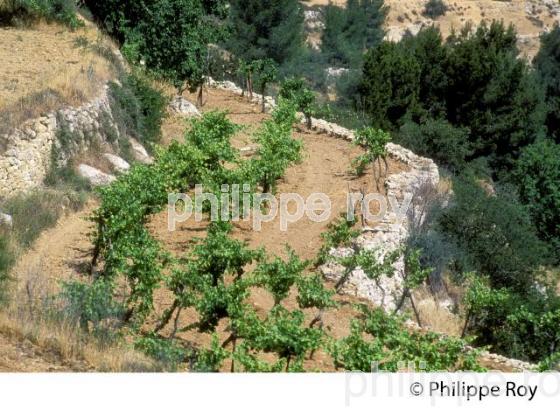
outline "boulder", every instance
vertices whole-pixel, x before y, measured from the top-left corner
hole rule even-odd
[[[0,228],[2,227],[6,227],[10,229],[13,227],[13,219],[11,215],[5,214],[0,212]]]
[[[123,173],[127,172],[130,168],[130,164],[122,158],[113,154],[108,153],[104,153],[106,154],[103,154],[104,158],[110,163],[112,167],[116,172]]]
[[[116,180],[115,176],[105,173],[95,168],[85,164],[80,164],[78,167],[78,174],[82,177],[86,179],[90,182],[92,186],[101,186],[108,185]]]
[[[149,164],[153,163],[153,159],[148,153],[142,144],[141,144],[136,140],[132,138],[128,138],[131,145],[134,158],[138,161],[145,164]]]
[[[193,103],[180,96],[174,98],[169,105],[169,109],[173,112],[179,115],[189,118],[196,117],[200,117],[201,115],[200,111],[196,107]]]

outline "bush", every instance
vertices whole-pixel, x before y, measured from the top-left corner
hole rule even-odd
[[[438,164],[446,166],[450,171],[459,171],[465,167],[468,156],[472,153],[468,140],[469,132],[468,128],[455,127],[445,120],[428,119],[425,123],[419,124],[411,121],[407,122],[400,128],[398,136],[398,142],[419,155],[426,156],[435,160]]]
[[[423,10],[423,15],[428,17],[432,19],[436,19],[438,17],[445,15],[448,10],[447,5],[441,0],[429,0],[425,7],[424,12]]]
[[[122,85],[115,83],[110,83],[111,106],[114,119],[116,121],[119,131],[121,137],[132,137],[143,143],[149,150],[153,149],[152,144],[158,143],[161,138],[161,126],[166,113],[167,99],[161,91],[157,90],[150,85],[149,80],[140,73],[132,73],[124,76],[121,80]],[[123,146],[127,142],[119,141],[119,145]]]
[[[11,249],[9,239],[7,235],[3,235],[0,231],[0,302],[3,301],[6,283],[9,277],[9,271],[15,261],[15,259]]]
[[[35,21],[40,19],[44,19],[48,21],[58,21],[63,23],[74,29],[83,25],[82,21],[77,18],[77,6],[76,1],[72,0],[4,0],[0,5],[0,24],[18,25]]]
[[[162,363],[166,367],[172,370],[176,370],[178,365],[185,360],[188,353],[175,342],[158,336],[154,334],[150,334],[139,339],[135,343],[135,348]]]
[[[124,309],[122,305],[115,301],[111,284],[101,279],[90,284],[74,281],[66,282],[62,284],[62,291],[58,296],[65,305],[64,313],[65,317],[79,324],[81,329],[87,332],[91,331],[100,341],[111,341],[114,337],[114,329],[124,314]]]
[[[520,158],[517,162],[513,178],[519,190],[521,201],[526,204],[542,239],[548,241],[554,249],[553,255],[557,257],[556,263],[560,261],[560,215],[558,211],[560,207],[560,145],[548,139],[543,139],[534,144],[527,147],[522,151]]]
[[[475,179],[457,178],[454,182],[453,189],[455,194],[451,205],[443,211],[439,219],[439,230],[466,253],[466,266],[460,266],[459,271],[475,271],[488,276],[493,287],[513,289],[520,294],[525,294],[533,288],[537,277],[536,273],[546,261],[546,246],[538,239],[535,228],[531,224],[530,216],[526,208],[520,204],[510,191],[498,188],[496,195],[489,195]]]
[[[81,195],[71,192],[60,192],[52,190],[39,190],[26,194],[21,194],[11,198],[3,204],[3,209],[13,217],[13,236],[23,248],[29,248],[43,231],[54,226],[65,209],[67,207],[73,210],[79,209],[83,204],[84,199]]]

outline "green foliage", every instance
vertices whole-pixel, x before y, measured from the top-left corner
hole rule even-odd
[[[267,290],[273,295],[275,305],[277,305],[288,296],[290,289],[296,282],[300,278],[302,273],[309,263],[302,260],[296,255],[292,249],[288,248],[288,262],[276,256],[272,262],[262,262],[257,266],[255,273],[258,282],[262,283]]]
[[[231,354],[221,346],[217,334],[214,334],[212,338],[212,342],[209,349],[203,349],[197,352],[196,358],[192,369],[197,372],[218,372],[226,358]]]
[[[534,60],[534,65],[540,80],[544,87],[546,102],[548,110],[546,121],[546,125],[548,129],[548,134],[554,138],[557,143],[560,143],[560,26],[556,25],[549,33],[543,33],[541,37],[541,46],[537,55]]]
[[[226,44],[228,49],[238,58],[248,61],[270,58],[280,65],[295,58],[301,52],[304,42],[304,19],[302,6],[298,0],[277,0],[265,2],[258,0],[235,0],[229,2],[230,8],[230,15],[228,25],[232,34]]]
[[[304,319],[303,312],[297,310],[290,312],[279,304],[271,309],[266,319],[258,325],[253,338],[247,340],[247,344],[250,348],[275,353],[281,358],[286,359],[286,371],[302,371],[302,362],[305,357],[306,353],[316,350],[321,344],[323,336],[323,332],[318,329],[303,327]]]
[[[298,294],[297,299],[298,304],[301,309],[311,308],[315,308],[322,310],[336,306],[336,304],[332,299],[332,298],[336,291],[326,289],[324,285],[324,281],[320,275],[316,274],[307,277],[300,277],[297,283]]]
[[[519,204],[513,195],[504,190],[499,191],[495,196],[488,195],[476,181],[457,178],[454,182],[454,198],[451,206],[444,210],[440,218],[440,230],[463,249],[467,256],[466,265],[459,267],[459,271],[475,270],[489,277],[493,286],[511,288],[521,293],[526,292],[532,288],[536,275],[535,273],[545,261],[546,249],[537,236],[526,208]]]
[[[152,151],[154,144],[159,143],[161,136],[161,126],[166,113],[167,99],[162,92],[152,87],[145,75],[139,72],[132,73],[123,75],[119,84],[115,83],[110,83],[111,110],[121,137],[133,137],[145,145]],[[126,141],[118,141],[122,148],[126,148]]]
[[[414,107],[420,94],[420,87],[421,67],[418,59],[401,43],[384,42],[367,52],[364,60],[362,80],[359,91],[362,96],[365,110],[370,114],[373,125],[387,129],[391,129],[408,111]]]
[[[549,139],[543,139],[525,148],[522,152],[520,158],[517,162],[513,178],[518,189],[521,201],[527,205],[541,238],[551,244],[553,250],[552,255],[556,255],[557,263],[560,259],[560,215],[558,211],[560,207],[560,146]]]
[[[353,217],[350,221],[345,214],[342,214],[340,218],[336,221],[332,222],[328,225],[327,231],[321,235],[323,243],[318,253],[317,259],[315,263],[316,266],[323,264],[328,260],[330,250],[337,247],[350,245],[351,241],[360,234],[360,230],[354,228],[356,221]]]
[[[325,28],[322,35],[321,49],[325,60],[332,65],[356,68],[360,66],[363,53],[368,49],[377,45],[384,37],[383,25],[387,12],[382,0],[349,0],[344,8],[330,4],[325,7],[323,17],[325,24]]]
[[[250,164],[250,169],[254,170],[255,179],[260,183],[265,193],[272,192],[275,188],[277,180],[284,175],[285,171],[292,163],[300,161],[301,155],[302,142],[292,138],[292,127],[296,120],[296,114],[294,106],[288,102],[281,100],[277,108],[272,114],[273,118],[264,122],[261,128],[255,135],[254,140],[259,146],[256,157]]]
[[[91,284],[75,281],[70,281],[62,283],[62,288],[58,296],[66,306],[64,311],[67,317],[79,323],[81,329],[87,332],[91,328],[92,332],[97,336],[106,335],[112,331],[111,324],[111,320],[118,322],[122,317],[124,313],[123,306],[115,300],[111,283],[99,279]]]
[[[472,150],[467,160],[483,157],[487,158],[494,172],[499,175],[511,169],[521,148],[531,143],[542,133],[545,110],[542,90],[525,61],[517,58],[516,35],[513,27],[505,28],[502,23],[494,22],[489,26],[483,23],[474,32],[469,25],[459,33],[454,33],[444,45],[439,32],[435,27],[423,30],[416,36],[405,37],[399,44],[385,42],[368,52],[365,60],[360,90],[365,110],[370,114],[373,124],[388,129],[396,129],[409,120],[422,124],[429,118],[436,120],[443,119],[454,127],[470,130],[464,134],[467,143],[454,145],[469,148],[462,153]],[[433,156],[441,155],[434,146]]]
[[[101,2],[93,1],[85,2],[96,17],[104,24],[108,31],[117,37],[123,45],[123,53],[130,60],[137,62],[143,61],[148,69],[171,82],[178,90],[182,90],[185,85],[193,91],[203,84],[203,78],[207,71],[206,60],[208,53],[208,45],[222,39],[224,34],[220,21],[225,17],[225,3],[221,1],[202,2],[198,0],[142,0],[132,3],[121,0],[110,0]]]
[[[73,0],[4,0],[0,6],[0,24],[19,25],[23,23],[44,19],[48,21],[59,21],[73,29],[83,26],[83,22],[77,17],[77,2]]]
[[[401,363],[414,363],[417,371],[455,371],[459,370],[484,371],[476,362],[477,351],[467,351],[465,342],[459,339],[449,338],[430,332],[423,333],[407,330],[404,326],[402,318],[384,313],[381,309],[370,310],[363,308],[363,318],[352,322],[350,335],[332,344],[330,350],[337,367],[349,371],[356,371],[369,372],[373,369],[395,372],[404,369],[398,368]]]
[[[352,161],[358,175],[362,175],[369,164],[373,164],[378,161],[385,158],[387,155],[386,146],[391,140],[391,135],[383,130],[368,127],[358,130],[355,134],[355,138],[353,142],[356,145],[362,146],[367,152]]]
[[[443,165],[450,170],[456,172],[462,170],[466,165],[467,159],[472,153],[468,140],[470,132],[468,128],[463,128],[455,127],[445,120],[441,119],[428,119],[420,124],[411,121],[407,122],[400,128],[398,136],[398,142],[412,150],[416,154],[429,157],[438,163]]]
[[[300,78],[288,78],[281,85],[279,96],[293,102],[298,110],[302,112],[306,119],[308,127],[309,129],[311,126],[311,117],[314,115],[315,95],[306,85],[304,79]]]
[[[184,361],[187,356],[187,352],[175,342],[171,340],[165,339],[154,334],[149,334],[136,340],[134,346],[135,348],[162,363],[166,367],[172,370],[176,370],[178,365]]]
[[[445,15],[448,9],[447,5],[441,0],[429,0],[426,4],[424,10],[422,14],[432,19],[436,19],[438,17]]]

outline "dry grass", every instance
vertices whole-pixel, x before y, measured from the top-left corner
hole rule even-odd
[[[86,26],[73,32],[61,25],[41,23],[30,29],[0,27],[0,105],[1,133],[20,124],[29,118],[33,118],[67,105],[78,106],[99,94],[101,86],[108,80],[115,77],[115,67],[103,51],[114,49],[110,41],[101,34],[93,24],[86,22]]]
[[[122,340],[118,342],[96,338],[81,331],[76,323],[60,314],[53,314],[53,312],[63,312],[63,307],[58,305],[54,296],[59,286],[41,274],[31,270],[26,273],[26,277],[19,277],[17,286],[12,290],[11,303],[0,312],[0,353],[22,342],[27,349],[34,351],[33,360],[22,360],[20,363],[2,366],[13,371],[42,371],[45,363],[49,364],[49,369],[65,371],[137,372],[162,370],[155,362],[131,348]],[[8,340],[7,346],[2,344],[3,338]]]

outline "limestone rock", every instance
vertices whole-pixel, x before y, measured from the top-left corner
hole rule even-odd
[[[78,167],[78,174],[82,177],[86,179],[94,186],[101,186],[108,185],[116,180],[115,176],[105,173],[95,168],[85,164],[80,164]]]
[[[116,172],[123,173],[127,172],[130,168],[130,164],[122,158],[113,154],[108,153],[104,153],[106,154],[103,154],[104,158],[108,161]]]
[[[4,226],[10,229],[13,227],[13,219],[11,215],[5,214],[0,212],[0,227],[2,227]]]
[[[200,117],[201,115],[200,111],[196,107],[195,105],[184,98],[179,96],[172,100],[169,106],[170,110],[179,115],[189,118],[196,117]]]
[[[145,164],[149,164],[153,163],[153,159],[148,153],[142,144],[141,144],[136,140],[132,138],[128,138],[131,145],[134,158],[138,161]]]

